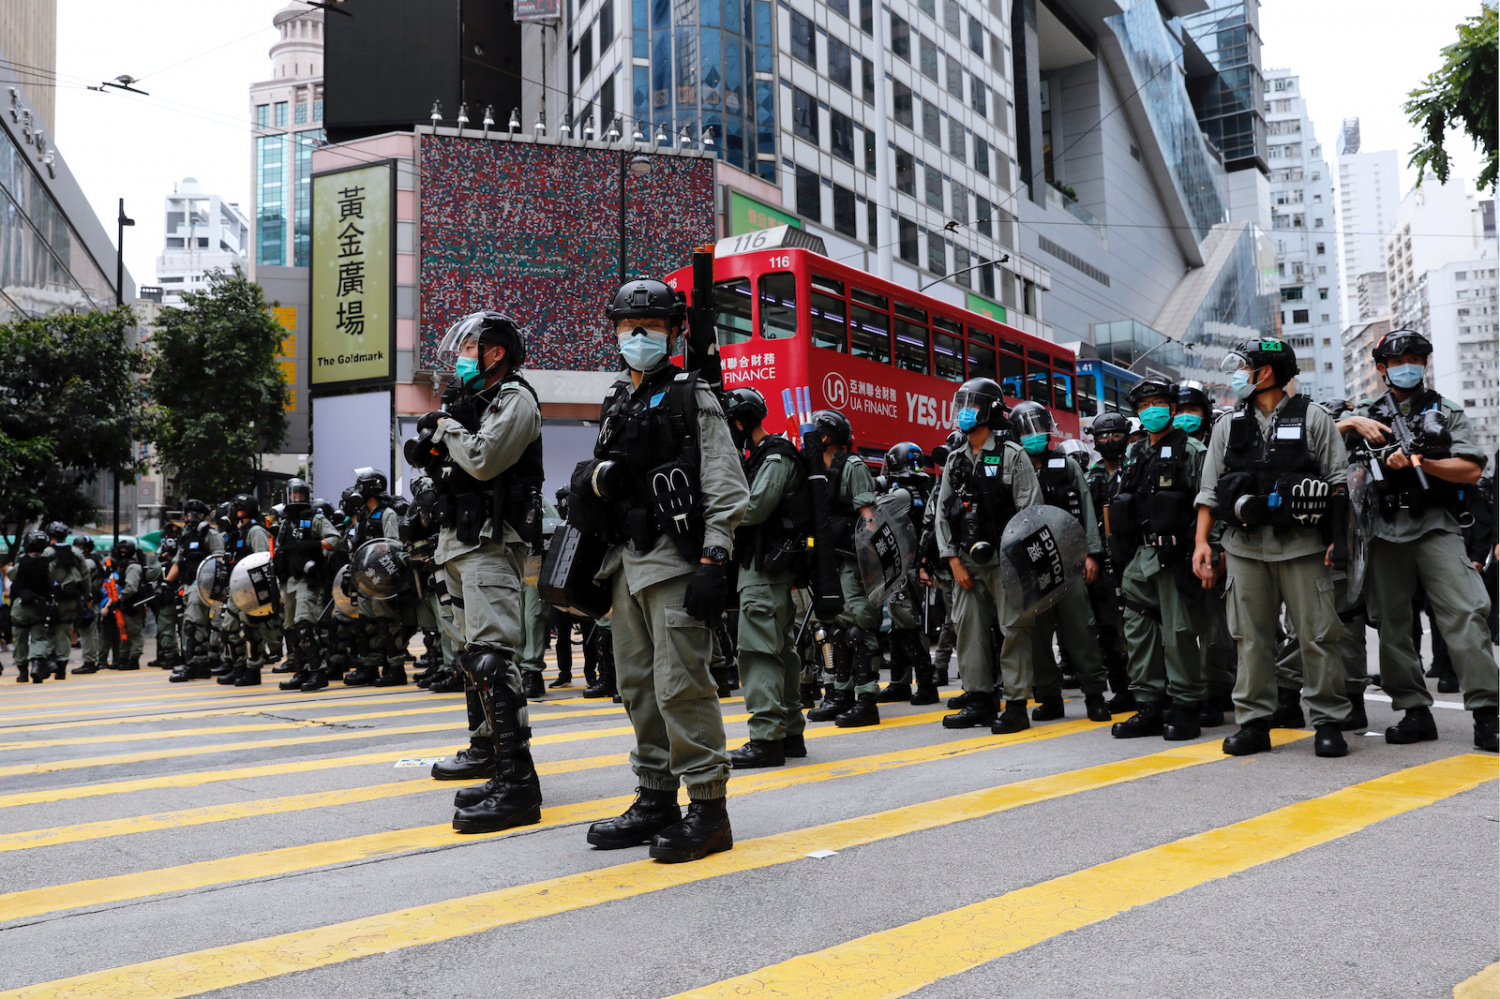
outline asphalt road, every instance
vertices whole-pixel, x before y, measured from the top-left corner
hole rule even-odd
[[[531,711],[545,798],[543,825],[491,836],[457,836],[448,825],[454,788],[403,762],[449,754],[464,743],[462,697],[407,688],[333,688],[306,696],[265,686],[172,685],[156,670],[19,685],[7,664],[0,692],[0,996],[443,997],[891,996],[954,997],[1439,997],[1500,996],[1500,760],[1472,749],[1471,719],[1452,695],[1439,695],[1439,742],[1396,748],[1377,736],[1395,718],[1385,702],[1369,700],[1373,735],[1351,734],[1347,759],[1316,760],[1308,730],[1280,732],[1274,752],[1236,760],[1217,751],[1228,726],[1191,743],[1114,739],[1071,699],[1067,718],[1012,737],[942,730],[933,707],[885,706],[877,729],[809,728],[809,757],[788,768],[735,773],[730,804],[737,848],[694,865],[656,865],[640,850],[596,852],[583,841],[587,822],[622,811],[635,785],[624,758],[632,743],[621,707],[578,698],[582,684],[552,692]],[[732,747],[746,738],[743,718],[727,722]],[[722,705],[729,720],[744,714],[737,698]]]

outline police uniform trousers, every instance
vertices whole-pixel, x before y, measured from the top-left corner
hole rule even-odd
[[[49,651],[49,630],[46,624],[44,609],[26,603],[14,602],[11,608],[11,619],[14,641],[14,664],[20,672],[24,674],[31,659],[47,659]]]
[[[545,666],[545,656],[550,628],[551,606],[541,599],[538,587],[522,583],[521,610],[524,629],[523,640],[520,647],[520,670],[541,674]]]
[[[888,598],[886,605],[890,618],[892,632],[923,629],[923,612],[926,593],[915,570],[908,573],[903,587]],[[905,661],[905,657],[900,655],[892,648],[892,666],[890,678],[892,683],[912,682],[914,664]],[[924,631],[921,644],[925,650],[927,639]]]
[[[870,654],[872,667],[867,674],[859,674],[858,649],[855,650],[856,664],[850,676],[841,678],[835,676],[835,687],[840,690],[851,690],[856,694],[877,694],[880,690],[878,667],[880,658],[879,629],[881,622],[881,607],[872,603],[868,598],[858,573],[857,563],[851,559],[841,559],[839,573],[845,609],[836,617],[836,624],[847,632],[857,626],[862,634],[861,641]]]
[[[159,598],[160,605],[156,612],[157,642],[157,658],[162,661],[177,657],[181,650],[180,633],[181,609],[176,600],[175,589],[169,585]],[[88,661],[87,644],[84,648],[85,661]]]
[[[1128,659],[1127,643],[1125,639],[1122,613],[1113,586],[1101,563],[1100,571],[1093,584],[1087,587],[1103,667],[1107,676],[1117,669],[1123,671],[1127,669]]]
[[[57,617],[52,625],[49,638],[52,658],[66,665],[70,660],[72,641],[72,632],[75,624],[77,603],[76,599],[64,598],[58,601]]]
[[[1231,691],[1236,683],[1238,658],[1237,645],[1228,628],[1225,580],[1221,578],[1215,586],[1203,591],[1203,628],[1199,643],[1203,680],[1211,699]],[[1301,685],[1299,664],[1299,679],[1297,685]]]
[[[506,545],[482,538],[477,549],[449,559],[443,565],[456,634],[462,636],[462,647],[467,650],[488,649],[508,653],[504,682],[509,691],[509,701],[515,704],[517,725],[522,735],[520,748],[529,748],[529,718],[518,664],[514,654],[524,637],[524,627],[521,616],[523,583],[526,549],[522,544]],[[472,685],[467,683],[470,741],[489,738],[490,730]]]
[[[1368,685],[1366,630],[1368,622],[1365,606],[1361,600],[1351,608],[1347,576],[1343,571],[1334,571],[1334,602],[1344,630],[1336,646],[1344,669],[1346,693],[1362,693]],[[1277,663],[1278,687],[1300,691],[1303,685],[1301,647],[1295,640],[1295,624],[1289,629],[1292,645]]]
[[[708,670],[715,640],[709,624],[688,614],[683,605],[690,573],[649,585],[632,594],[623,569],[613,574],[611,629],[618,691],[636,734],[636,746],[630,758],[641,787],[670,792],[685,784],[692,799],[724,798],[730,769],[716,683]]]
[[[1303,662],[1303,696],[1314,725],[1339,724],[1347,719],[1350,709],[1338,644],[1344,630],[1335,605],[1334,580],[1321,552],[1269,562],[1226,553],[1228,580],[1226,593],[1228,626],[1238,645],[1239,672],[1234,694],[1237,722],[1242,726],[1248,722],[1267,720],[1278,706],[1275,657],[1278,620],[1284,603],[1292,618]]]
[[[1462,690],[1467,711],[1497,706],[1497,667],[1489,642],[1489,596],[1479,572],[1468,559],[1461,535],[1433,530],[1414,541],[1398,543],[1376,538],[1371,542],[1367,565],[1367,602],[1370,618],[1378,622],[1381,688],[1392,698],[1392,709],[1404,710],[1433,704],[1412,639],[1412,590],[1419,583],[1424,587],[1434,620],[1444,639]]]
[[[406,648],[403,639],[406,632],[402,617],[401,596],[385,600],[373,600],[360,594],[357,603],[359,615],[358,622],[363,632],[362,652],[360,656],[360,666],[378,669],[388,667],[392,669],[404,669]]]
[[[282,588],[281,596],[283,607],[283,626],[286,631],[292,631],[299,626],[316,625],[330,596],[308,578],[291,575]]]
[[[190,584],[186,587],[182,621],[182,625],[185,642],[192,648],[195,662],[207,661],[211,638],[211,609],[203,601],[195,585]]]
[[[1203,630],[1202,605],[1192,606],[1179,588],[1175,570],[1160,567],[1145,549],[1138,551],[1122,574],[1122,615],[1127,644],[1132,693],[1141,701],[1196,703],[1207,699],[1197,635]]]
[[[75,621],[78,633],[81,654],[85,665],[93,665],[98,663],[101,649],[101,643],[99,629],[99,615],[94,611],[86,622],[81,619]]]
[[[739,588],[738,660],[741,686],[749,719],[749,736],[752,740],[773,741],[802,734],[805,728],[800,691],[802,660],[793,644],[797,625],[790,584],[749,583]]]
[[[1020,615],[1003,593],[1001,571],[997,563],[979,566],[964,558],[964,564],[974,584],[970,590],[954,583],[951,613],[955,628],[955,648],[963,691],[990,694],[995,690],[994,653],[991,629],[997,624],[1003,635],[999,658],[1002,688],[1005,700],[1024,700],[1030,696],[1033,680],[1033,645],[1031,620]]]
[[[133,609],[123,609],[123,616],[126,632],[126,637],[116,663],[138,661],[144,651],[144,640],[143,636],[146,614],[144,606]]]
[[[1055,606],[1034,616],[1032,629],[1033,677],[1036,698],[1040,700],[1061,695],[1063,676],[1052,650],[1052,635],[1056,633],[1061,648],[1067,652],[1080,679],[1082,693],[1104,693],[1108,686],[1108,679],[1095,629],[1095,621],[1087,586],[1080,575],[1069,584],[1067,591]]]

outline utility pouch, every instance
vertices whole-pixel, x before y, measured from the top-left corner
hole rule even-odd
[[[1156,549],[1158,559],[1163,567],[1169,567],[1186,560],[1191,548],[1188,537],[1190,502],[1185,493],[1163,490],[1153,494],[1148,515],[1147,543]]]
[[[465,493],[451,499],[449,508],[453,518],[452,522],[458,542],[466,545],[478,543],[487,512],[485,508],[484,497],[481,493]]]
[[[679,461],[658,467],[650,472],[646,478],[650,488],[652,509],[660,532],[668,536],[685,560],[696,561],[702,548],[703,528],[693,468]]]

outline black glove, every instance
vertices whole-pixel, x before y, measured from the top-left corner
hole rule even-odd
[[[813,611],[818,620],[824,622],[830,622],[844,612],[844,600],[841,593],[837,594],[815,595],[812,600]]]
[[[684,607],[690,615],[703,621],[716,623],[722,616],[727,600],[727,572],[723,564],[709,562],[700,564],[688,584],[684,600]]]
[[[418,420],[416,425],[419,432],[436,430],[438,421],[446,415],[441,411],[433,411],[422,415]]]
[[[353,586],[353,572],[345,573],[341,581],[341,590],[346,597],[354,597]]]

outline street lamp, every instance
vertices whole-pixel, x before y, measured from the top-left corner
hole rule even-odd
[[[1179,345],[1186,351],[1194,350],[1196,346],[1194,343],[1165,338],[1162,342],[1149,349],[1127,366],[1126,370],[1131,371],[1151,354],[1165,346],[1172,345]]]
[[[118,201],[117,230],[117,257],[116,290],[117,307],[123,307],[123,231],[126,226],[135,226],[135,221],[125,215],[123,204],[123,196]],[[112,471],[113,485],[113,508],[114,542],[118,545],[120,517],[120,472],[117,468]]]
[[[619,153],[620,169],[620,193],[618,222],[619,230],[619,284],[624,285],[626,278],[627,234],[626,211],[626,194],[625,187],[628,173],[642,178],[652,173],[653,165],[650,157],[643,155],[629,156],[629,149],[621,149]]]

